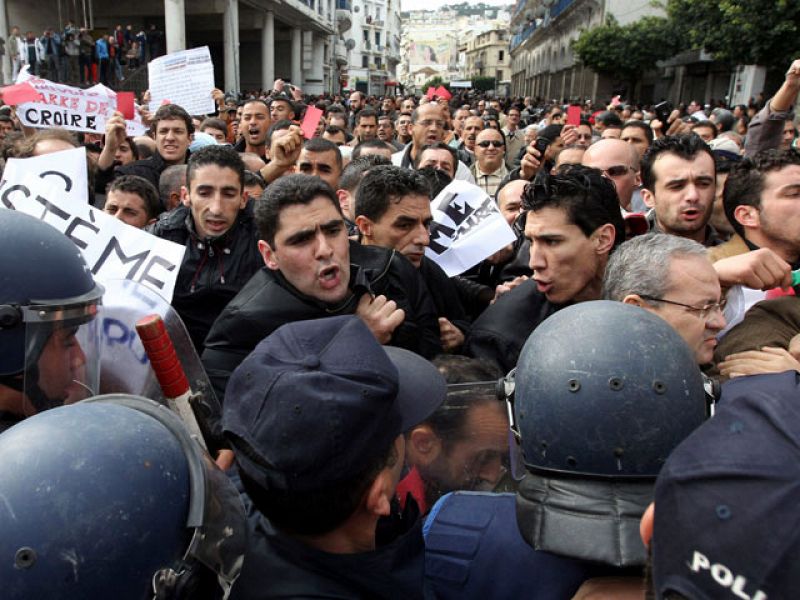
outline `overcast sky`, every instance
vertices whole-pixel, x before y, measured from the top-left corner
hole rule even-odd
[[[427,9],[429,10],[441,8],[443,6],[451,4],[460,3],[460,0],[454,2],[453,0],[401,0],[401,10],[406,11]],[[506,6],[514,3],[514,0],[483,0],[484,3],[493,6]],[[477,2],[472,2],[470,3],[477,4]]]

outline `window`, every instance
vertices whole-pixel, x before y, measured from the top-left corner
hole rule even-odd
[[[366,29],[364,29],[363,32],[363,40],[366,42],[370,41],[369,40],[369,31]]]
[[[363,68],[368,68],[368,58],[366,55],[362,55],[361,59],[362,67]]]
[[[375,65],[377,69],[381,69],[382,67],[382,60],[380,57],[376,57],[375,60]]]
[[[380,46],[381,42],[381,33],[380,31],[376,31],[375,34],[375,44],[378,46]]]
[[[499,62],[502,62],[504,59],[504,51],[502,50],[501,49],[498,53],[498,58]]]

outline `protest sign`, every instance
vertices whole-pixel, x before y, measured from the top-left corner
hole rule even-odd
[[[203,47],[177,52],[149,61],[148,66],[149,86],[151,97],[150,109],[153,113],[164,103],[177,104],[193,115],[213,113],[216,109],[211,91],[215,88],[213,65],[208,47]]]
[[[32,77],[25,80],[24,85],[30,86],[39,97],[37,101],[24,101],[17,106],[17,115],[24,126],[35,128],[49,128],[56,127],[72,131],[98,133],[105,133],[105,122],[116,110],[116,93],[108,88],[98,85],[86,90]],[[141,135],[146,129],[137,113],[134,120],[127,121],[128,135]]]
[[[158,293],[167,301],[171,300],[185,247],[159,238],[123,223],[88,204],[85,149],[80,148],[27,159],[10,159],[0,182],[0,209],[19,210],[50,224],[70,238],[80,249],[92,273],[99,282],[117,279],[128,279],[144,284]],[[80,152],[83,162],[79,164],[77,157]]]
[[[460,274],[501,249],[515,241],[515,235],[497,207],[496,203],[479,187],[462,180],[453,180],[431,203],[431,210],[433,218],[430,231],[430,244],[426,251],[426,256],[438,264],[450,277]]]

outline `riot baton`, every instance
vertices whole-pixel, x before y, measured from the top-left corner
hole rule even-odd
[[[161,316],[154,314],[142,318],[136,322],[135,326],[153,370],[166,399],[168,405],[182,420],[193,437],[207,450],[209,445],[215,450],[226,447],[213,433],[213,429],[208,421],[208,403],[210,399],[192,391],[186,374]],[[222,411],[218,410],[216,415],[218,419]],[[215,397],[213,403],[219,409]]]

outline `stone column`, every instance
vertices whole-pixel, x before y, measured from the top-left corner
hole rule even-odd
[[[166,43],[166,49],[167,53],[171,53],[186,49],[185,18],[185,11],[184,0],[164,0]]]
[[[298,28],[293,28],[292,31],[291,41],[292,45],[291,56],[291,73],[292,83],[297,86],[303,87],[302,72],[302,31]]]
[[[225,0],[225,5],[223,17],[224,74],[224,78],[225,92],[240,92],[239,26],[238,0]]]
[[[262,29],[262,87],[266,90],[270,90],[275,78],[275,65],[274,67],[275,51],[274,22],[274,14],[272,10],[267,10],[264,15],[264,25]]]

